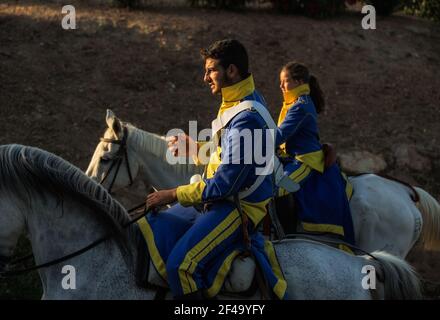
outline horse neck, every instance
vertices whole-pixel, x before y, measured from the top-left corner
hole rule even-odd
[[[167,189],[188,183],[191,176],[196,173],[195,165],[181,164],[177,164],[173,165],[168,163],[166,158],[167,146],[166,140],[162,137],[133,127],[129,127],[129,149],[132,145],[132,154],[135,154],[140,167],[140,173],[144,182],[159,189]]]
[[[39,270],[44,292],[43,299],[121,299],[121,297],[132,299],[139,298],[149,298],[148,293],[136,287],[132,273],[132,266],[128,265],[121,252],[120,248],[114,240],[108,240],[80,255],[55,265]],[[106,228],[93,217],[97,215],[93,210],[69,197],[65,197],[60,204],[54,199],[43,204],[42,201],[33,203],[33,209],[27,218],[30,237],[36,264],[46,263],[81,249],[106,234]],[[71,266],[75,269],[76,289],[65,289],[62,285],[62,279],[68,274],[62,269],[66,266]]]

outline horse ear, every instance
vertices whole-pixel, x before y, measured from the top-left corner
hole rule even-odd
[[[108,109],[106,111],[106,122],[109,128],[112,128],[116,117],[113,112],[112,110]]]
[[[113,130],[117,137],[121,130],[121,125],[120,121],[115,115],[112,110],[108,109],[107,108],[106,118],[106,122],[109,128]]]

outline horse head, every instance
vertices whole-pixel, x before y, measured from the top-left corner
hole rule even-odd
[[[101,183],[104,187],[110,191],[123,188],[132,184],[139,171],[139,162],[137,158],[136,151],[130,145],[129,127],[117,118],[111,110],[107,110],[106,121],[108,127],[95,150],[87,170],[86,174],[93,179]]]

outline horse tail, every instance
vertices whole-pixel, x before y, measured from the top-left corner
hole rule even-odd
[[[435,198],[430,195],[429,193],[422,189],[417,187],[414,187],[418,194],[420,199],[417,205],[422,215],[423,221],[423,225],[421,237],[422,242],[424,250],[440,250],[440,205]]]
[[[418,299],[422,299],[422,286],[418,275],[412,267],[404,260],[398,257],[383,251],[376,251],[371,254],[378,260],[380,268],[378,274],[379,274],[378,278],[384,283],[384,299],[394,299],[403,300],[412,299],[410,300]]]

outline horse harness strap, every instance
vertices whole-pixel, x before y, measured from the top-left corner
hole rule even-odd
[[[27,268],[23,269],[0,272],[0,278],[16,276],[47,267],[52,266],[80,255],[102,243],[112,238],[114,234],[107,234],[84,247],[76,251],[64,256],[42,264]],[[131,209],[127,212],[132,212],[141,208],[144,207],[144,212],[140,215],[134,219],[123,225],[123,228],[126,228],[133,224],[149,213],[151,209],[146,210],[145,203],[142,203]],[[2,264],[7,265],[11,258],[9,257],[0,256],[0,267]],[[15,260],[12,264],[16,264],[22,261],[28,260],[33,255],[29,255]]]
[[[130,181],[129,186],[133,185],[133,179],[129,163],[127,147],[127,142],[128,132],[127,127],[123,126],[123,135],[122,139],[118,140],[116,139],[100,138],[101,141],[106,143],[119,144],[120,146],[116,156],[112,159],[112,163],[110,167],[101,180],[99,184],[103,184],[110,174],[116,164],[116,170],[109,187],[107,192],[111,193],[112,188],[119,172],[121,165],[125,157],[125,160],[127,171]]]
[[[234,197],[234,203],[237,208],[238,211],[241,218],[243,235],[243,238],[246,250],[245,255],[246,256],[250,255],[251,242],[248,229],[249,224],[249,220],[248,216],[244,213],[241,207],[240,201],[237,194]]]
[[[380,260],[370,253],[356,246],[346,242],[342,240],[326,237],[325,235],[317,234],[317,235],[301,232],[297,232],[295,233],[287,234],[286,233],[285,238],[278,240],[273,241],[273,243],[278,243],[284,240],[299,238],[302,238],[308,240],[314,241],[325,245],[332,244],[344,245],[348,247],[353,250],[355,250],[364,254],[368,256],[377,261],[381,261]]]

